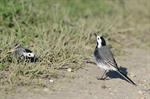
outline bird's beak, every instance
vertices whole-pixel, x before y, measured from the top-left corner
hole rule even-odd
[[[98,34],[94,33],[95,37],[97,37],[97,35]]]

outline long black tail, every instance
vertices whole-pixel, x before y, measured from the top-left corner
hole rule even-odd
[[[136,86],[136,85],[129,77],[118,70],[116,71],[123,77],[130,83]]]

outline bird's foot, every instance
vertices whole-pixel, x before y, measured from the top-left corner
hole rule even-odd
[[[106,78],[98,77],[97,76],[97,80],[106,80]]]
[[[97,80],[109,80],[109,78],[107,77],[97,77]]]

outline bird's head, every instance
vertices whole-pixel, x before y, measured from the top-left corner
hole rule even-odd
[[[106,42],[103,36],[97,36],[99,35],[96,36],[97,40],[97,47],[99,48],[103,46],[106,46]]]
[[[29,53],[25,52],[23,52],[23,56],[31,58],[36,56],[35,55],[34,53],[30,53],[29,51]]]

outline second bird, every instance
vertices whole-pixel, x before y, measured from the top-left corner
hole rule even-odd
[[[36,62],[38,58],[36,56],[32,51],[26,48],[23,48],[20,44],[16,44],[15,47],[14,47],[8,52],[11,52],[15,58],[16,58],[18,62],[22,61],[29,62]]]

